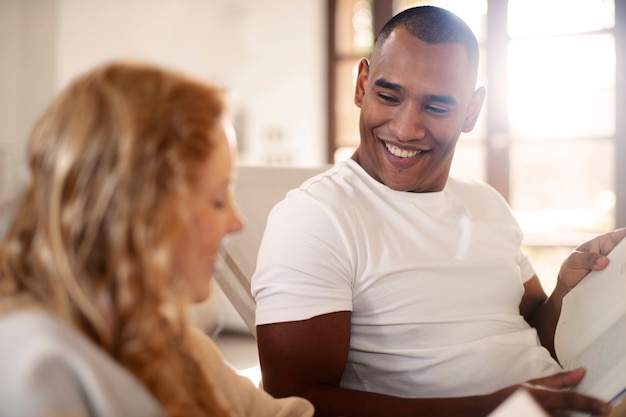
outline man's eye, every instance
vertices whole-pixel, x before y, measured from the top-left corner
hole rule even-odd
[[[378,97],[384,101],[387,102],[392,103],[396,103],[399,101],[394,97],[384,93],[378,93]]]
[[[425,105],[425,110],[434,114],[441,115],[439,114],[444,114],[448,112],[448,109],[443,107],[432,105],[427,105],[426,107]]]

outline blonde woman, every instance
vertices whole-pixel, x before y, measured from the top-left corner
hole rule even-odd
[[[231,190],[237,151],[222,92],[213,86],[150,65],[115,63],[99,67],[75,80],[52,103],[35,126],[29,144],[30,183],[0,248],[0,416],[312,416],[311,404],[300,398],[274,399],[237,374],[223,360],[212,341],[187,321],[186,304],[207,298],[215,260],[222,236],[242,229],[242,222]]]

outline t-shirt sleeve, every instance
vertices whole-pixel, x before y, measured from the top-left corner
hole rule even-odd
[[[252,293],[256,301],[256,325],[280,322],[303,320],[331,312],[352,310],[352,276],[345,236],[336,218],[328,208],[302,190],[294,190],[272,210],[269,216],[257,259],[257,267],[252,279]]]
[[[521,248],[518,263],[520,269],[522,281],[525,283],[531,279],[536,273],[536,272],[527,253]]]

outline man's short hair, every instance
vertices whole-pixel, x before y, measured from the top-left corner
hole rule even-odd
[[[467,52],[469,68],[477,68],[479,51],[477,38],[467,24],[453,13],[445,9],[433,6],[417,6],[403,11],[392,17],[384,26],[376,38],[373,55],[380,49],[390,34],[398,27],[402,27],[418,39],[430,44],[447,43],[458,43],[463,45]]]

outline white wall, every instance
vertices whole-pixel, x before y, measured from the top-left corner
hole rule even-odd
[[[44,108],[54,92],[54,64],[55,60],[56,0],[0,0],[0,196],[11,187],[13,183],[26,176],[25,171],[25,142],[34,121]]]
[[[47,103],[76,75],[102,62],[119,58],[140,59],[184,71],[224,86],[231,94],[242,155],[242,162],[252,164],[281,163],[307,166],[323,164],[326,155],[325,122],[325,17],[324,2],[315,0],[1,0],[0,6],[0,165],[0,195],[24,170],[24,148],[32,125]]]
[[[245,62],[240,63],[239,77],[237,83],[239,100],[245,106],[248,125],[245,134],[250,134],[249,152],[264,160],[291,163],[298,165],[318,165],[326,162],[326,119],[325,114],[326,80],[326,27],[325,0],[249,0],[248,14],[244,24],[243,54]]]

